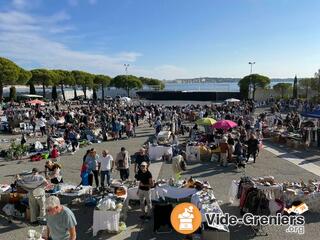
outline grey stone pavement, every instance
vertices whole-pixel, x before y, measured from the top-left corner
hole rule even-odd
[[[279,157],[266,150],[262,150],[256,163],[254,164],[248,164],[244,171],[238,172],[232,165],[225,168],[219,166],[215,163],[199,163],[188,165],[187,170],[182,176],[186,178],[192,176],[199,179],[209,181],[214,190],[214,193],[217,199],[222,201],[220,205],[223,211],[240,216],[238,207],[228,205],[228,192],[232,179],[238,179],[245,174],[251,176],[258,176],[273,175],[277,181],[297,181],[301,179],[308,180],[320,177],[284,159],[280,155]],[[127,226],[127,230],[118,234],[109,234],[104,231],[99,232],[96,237],[92,237],[92,229],[93,209],[80,204],[78,205],[68,205],[74,212],[78,221],[77,232],[79,240],[95,239],[138,240],[183,239],[183,236],[176,233],[158,235],[153,233],[153,222],[145,223],[141,222],[138,217],[140,214],[138,206],[132,206],[132,210],[128,211]],[[105,148],[109,149],[114,157],[123,145],[132,154],[138,150],[153,134],[153,130],[146,125],[137,128],[137,137],[127,140],[112,141],[99,144],[95,144],[79,150],[76,154],[61,157],[61,162],[63,166],[63,175],[65,182],[77,184],[80,183],[80,169],[83,156],[86,150],[93,147],[100,153]],[[285,232],[286,227],[282,226],[268,226],[266,229],[268,236],[253,237],[251,228],[242,226],[238,226],[231,228],[231,239],[306,239],[304,240],[318,239],[319,235],[320,219],[320,214],[307,212],[304,216],[306,220],[305,231],[305,235],[291,234]],[[25,239],[28,229],[34,229],[41,230],[41,227],[31,227],[28,223],[15,220],[10,224],[2,212],[0,212],[0,239],[13,240]],[[32,169],[33,167],[44,168],[45,161],[35,162],[30,162],[26,160],[8,161],[0,160],[0,183],[10,183],[12,176],[23,171]],[[152,163],[153,168],[152,172],[160,178],[168,178],[173,175],[170,164],[162,163]],[[298,156],[306,156],[315,162],[313,159],[319,158],[320,154],[316,156],[309,152],[300,152]],[[118,173],[113,173],[113,178],[119,178]],[[281,150],[290,153],[289,149],[283,149]],[[134,174],[131,168],[131,177]],[[266,143],[269,148],[273,146]],[[0,136],[1,139],[6,136]]]

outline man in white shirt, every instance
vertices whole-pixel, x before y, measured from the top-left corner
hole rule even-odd
[[[47,123],[46,119],[42,116],[41,117],[38,121],[38,124],[40,128],[42,136],[44,136],[46,133],[46,123]]]
[[[98,169],[101,170],[101,185],[102,189],[104,189],[104,185],[105,177],[107,178],[107,184],[109,187],[110,183],[110,178],[112,170],[114,166],[114,163],[112,155],[111,154],[110,155],[108,150],[103,150],[102,152],[102,156],[98,158]]]

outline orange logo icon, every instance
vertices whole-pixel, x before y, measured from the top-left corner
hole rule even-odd
[[[196,231],[200,226],[202,221],[202,217],[200,212],[198,208],[193,204],[189,203],[181,203],[174,208],[171,214],[171,223],[174,229],[178,232],[182,234],[190,234]]]

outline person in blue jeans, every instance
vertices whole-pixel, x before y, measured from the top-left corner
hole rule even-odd
[[[87,163],[87,170],[90,174],[89,175],[89,185],[92,186],[93,184],[93,177],[94,177],[96,184],[97,189],[99,186],[98,168],[98,164],[97,159],[98,161],[99,157],[96,153],[95,149],[93,147],[90,151],[90,153],[86,156],[85,163],[86,165]]]
[[[108,153],[110,152],[107,150],[103,150],[102,153],[101,157],[100,157],[97,159],[98,163],[98,169],[100,170],[101,184],[101,188],[104,189],[104,184],[106,178],[107,181],[107,183],[108,187],[111,183],[110,181],[111,173],[113,169],[114,165],[114,161],[112,155]]]

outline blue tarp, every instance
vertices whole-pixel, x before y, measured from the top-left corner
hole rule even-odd
[[[302,116],[312,118],[320,118],[320,110],[314,110],[316,111],[308,112],[301,113]]]

